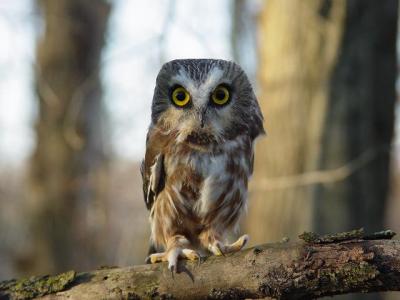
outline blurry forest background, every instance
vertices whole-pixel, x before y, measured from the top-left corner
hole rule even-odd
[[[248,215],[243,220],[242,231],[250,233],[251,245],[279,241],[284,237],[295,239],[299,233],[308,230],[325,233],[364,227],[368,232],[389,228],[400,233],[400,192],[399,137],[395,134],[399,126],[396,82],[398,77],[398,2],[394,0],[315,0],[301,1],[279,0],[191,1],[89,0],[1,0],[0,5],[0,224],[0,280],[26,275],[52,273],[73,269],[88,270],[104,265],[124,266],[142,263],[146,255],[149,232],[146,211],[142,197],[139,163],[144,151],[146,130],[150,120],[150,109],[156,74],[163,63],[174,58],[220,58],[237,61],[247,72],[256,90],[265,118],[266,137],[259,140],[256,149],[255,173],[250,184]]]

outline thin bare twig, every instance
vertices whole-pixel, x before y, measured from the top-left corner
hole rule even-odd
[[[271,190],[286,189],[310,185],[321,184],[328,184],[338,182],[344,180],[370,163],[382,152],[382,148],[372,148],[374,149],[369,149],[360,154],[358,157],[342,166],[331,170],[322,170],[312,171],[296,175],[271,178],[264,178],[257,182],[257,189],[268,191]]]

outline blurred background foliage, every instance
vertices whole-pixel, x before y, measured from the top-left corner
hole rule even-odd
[[[123,266],[142,263],[146,253],[149,231],[146,211],[142,197],[139,164],[143,155],[155,78],[162,63],[175,58],[220,58],[237,61],[246,70],[256,90],[265,118],[267,136],[259,140],[256,151],[255,173],[250,185],[248,214],[243,220],[242,231],[251,234],[251,244],[280,241],[284,237],[295,239],[299,233],[308,230],[324,233],[364,227],[368,232],[389,228],[400,232],[399,169],[399,139],[396,134],[397,88],[398,1],[394,0],[315,0],[301,1],[279,0],[191,1],[89,0],[2,0],[0,4],[0,35],[3,41],[0,50],[0,229],[0,280],[25,275],[61,272],[69,269],[86,270],[105,265]]]

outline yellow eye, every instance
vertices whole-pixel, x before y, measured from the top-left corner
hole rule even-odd
[[[174,89],[172,93],[172,100],[174,104],[180,107],[182,107],[186,105],[190,100],[190,94],[182,87],[178,87]]]
[[[224,86],[220,85],[213,92],[211,97],[213,102],[218,105],[223,105],[227,103],[230,97],[229,90]]]

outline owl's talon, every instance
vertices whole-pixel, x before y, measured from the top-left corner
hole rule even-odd
[[[182,252],[182,249],[177,247],[178,248],[171,248],[171,249],[167,251],[166,257],[168,262],[168,268],[171,272],[173,275],[173,273],[177,273],[178,270],[177,269],[178,258]]]
[[[180,255],[180,257],[185,258],[192,261],[199,260],[200,260],[201,257],[200,256],[197,252],[191,249],[182,249],[182,251]]]
[[[162,262],[166,260],[166,256],[165,252],[160,252],[162,253],[154,253],[150,255],[145,259],[145,263],[148,264],[154,264],[160,262]]]
[[[199,256],[198,265],[198,267],[203,263],[205,262],[205,257]]]
[[[208,248],[210,252],[217,256],[224,256],[229,253],[237,252],[244,248],[247,243],[250,237],[246,234],[238,238],[238,240],[231,244],[223,244],[219,241],[218,240],[214,241],[214,243],[209,245]]]
[[[238,240],[233,243],[229,245],[226,245],[226,249],[230,252],[236,252],[241,250],[245,247],[249,240],[249,235],[245,234],[238,238]]]
[[[221,249],[225,246],[221,243],[222,242],[216,241],[211,245],[211,243],[208,248],[210,249],[208,250],[214,254],[214,255],[219,256],[225,256],[225,254],[223,250]]]
[[[223,250],[222,252],[221,245],[218,243],[217,242],[215,246],[217,247],[217,248],[220,254],[218,255],[221,255],[225,257],[225,254]]]
[[[171,261],[168,266],[169,271],[171,272],[172,278],[174,278],[174,273],[177,273],[177,267],[175,263],[174,265]]]

